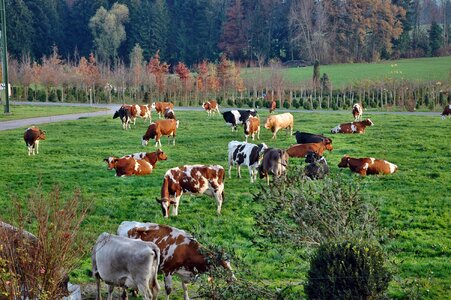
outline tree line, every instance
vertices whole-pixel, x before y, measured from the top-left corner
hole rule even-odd
[[[297,65],[311,65],[316,59],[323,63],[355,62],[408,57],[438,56],[451,53],[449,43],[451,4],[449,0],[276,0],[95,0],[6,0],[8,51],[11,56],[18,59],[29,56],[32,61],[51,55],[53,47],[57,47],[64,58],[78,59],[82,56],[87,57],[93,52],[99,61],[112,64],[121,61],[127,64],[131,63],[130,56],[137,43],[143,50],[143,56],[148,62],[158,49],[163,61],[168,62],[172,73],[180,60],[191,67],[205,60],[218,61],[222,54],[227,54],[229,58],[244,65],[263,65],[274,59]]]

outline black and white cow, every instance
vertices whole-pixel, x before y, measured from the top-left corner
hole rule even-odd
[[[113,116],[113,119],[115,119],[119,117],[121,120],[123,129],[131,128],[130,127],[131,118],[131,114],[130,110],[124,107],[121,107],[118,111],[117,110]]]
[[[252,110],[235,110],[227,111],[223,113],[223,117],[225,121],[228,126],[231,126],[233,132],[237,130],[237,125],[240,125],[245,124],[249,117],[250,116],[257,116],[257,113],[255,109],[250,109]]]
[[[320,156],[314,152],[309,152],[306,156],[305,162],[309,164],[304,168],[304,174],[308,177],[314,180],[319,179],[323,179],[325,176],[329,174],[329,168],[326,159],[322,156]]]
[[[240,167],[241,165],[248,166],[249,170],[250,178],[252,184],[256,179],[258,166],[264,152],[264,150],[268,148],[266,144],[263,143],[258,145],[253,144],[244,142],[232,141],[228,145],[228,160],[229,168],[228,170],[229,178],[231,178],[231,170],[234,165],[238,165],[237,166],[238,177],[241,178]]]

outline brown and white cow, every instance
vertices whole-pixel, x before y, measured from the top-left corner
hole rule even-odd
[[[174,107],[173,103],[169,102],[153,102],[151,106],[154,110],[155,109],[158,114],[159,118],[161,118],[164,116],[164,112],[165,112],[167,108],[173,109]]]
[[[327,143],[326,141],[322,141],[324,142],[314,143],[298,144],[294,145],[287,149],[287,152],[290,157],[294,157],[303,158],[310,152],[314,152],[315,153],[319,156],[323,156],[324,151],[327,150],[332,151],[333,147],[331,143]]]
[[[31,127],[26,129],[24,133],[24,140],[27,146],[28,150],[28,153],[29,157],[32,153],[34,155],[39,153],[39,141],[41,140],[45,140],[46,138],[46,132],[38,128],[38,127],[33,126]]]
[[[363,108],[361,104],[356,103],[353,105],[352,112],[354,119],[355,123],[357,121],[361,121],[362,119],[363,112]]]
[[[177,216],[181,196],[185,193],[200,195],[204,194],[215,197],[217,204],[217,213],[220,214],[223,200],[224,198],[224,178],[225,172],[223,167],[219,165],[186,165],[169,169],[165,174],[161,190],[161,198],[156,201],[161,204],[162,212],[164,217],[169,217],[170,206],[174,205],[172,211],[172,215]]]
[[[331,133],[335,134],[336,133],[357,133],[361,134],[365,132],[365,128],[368,126],[373,126],[374,124],[370,119],[366,119],[366,120],[358,122],[345,123],[337,125],[336,127],[331,130]]]
[[[142,159],[140,159],[130,156],[125,157],[116,159],[113,163],[116,172],[115,176],[117,176],[146,175],[151,174],[156,165],[157,161],[163,160],[167,160],[167,156],[162,150],[158,149],[156,152],[146,153]]]
[[[175,114],[173,109],[169,108],[166,108],[165,112],[164,113],[164,118],[167,119],[172,119],[176,120]]]
[[[146,152],[140,152],[132,154],[123,156],[122,157],[110,156],[102,160],[107,163],[107,169],[110,170],[114,169],[116,165],[116,162],[121,158],[133,157],[134,158],[139,160],[143,159],[146,155]]]
[[[204,102],[202,105],[202,106],[207,112],[208,116],[213,116],[217,111],[218,115],[220,113],[219,108],[219,106],[216,100],[209,100],[211,101]]]
[[[257,138],[259,141],[260,127],[260,121],[259,117],[249,116],[248,120],[244,123],[244,131],[246,143],[248,141],[248,137],[251,136],[252,138],[253,141],[254,139],[255,134],[257,134]]]
[[[269,112],[270,114],[276,110],[277,104],[275,100],[272,100],[269,105]]]
[[[161,148],[161,136],[167,136],[169,145],[169,137],[172,136],[173,144],[175,146],[176,132],[179,124],[179,120],[169,119],[164,119],[162,120],[158,120],[154,123],[150,124],[145,134],[142,138],[142,145],[145,147],[150,139],[155,139],[155,147],[160,146]]]
[[[444,120],[447,116],[450,117],[451,117],[451,104],[445,106],[443,111],[441,115],[441,118]]]
[[[272,174],[277,177],[283,175],[286,171],[288,164],[289,157],[288,153],[284,150],[275,148],[269,148],[265,149],[262,161],[259,166],[259,170],[260,178],[266,177],[267,183],[269,186],[269,174]]]
[[[356,172],[363,176],[370,174],[391,174],[397,171],[398,166],[385,160],[377,159],[369,157],[367,158],[352,158],[347,155],[344,155],[337,167],[344,168],[349,167],[352,172]]]
[[[165,289],[167,294],[167,300],[172,290],[172,275],[176,275],[181,278],[184,295],[185,300],[189,299],[187,284],[191,282],[195,279],[196,275],[207,272],[212,266],[220,266],[227,270],[230,270],[232,278],[236,279],[232,271],[229,261],[215,255],[210,251],[204,247],[188,233],[175,227],[151,223],[145,223],[130,221],[123,221],[118,228],[118,235],[138,239],[155,243],[160,250],[161,255],[159,272],[164,274]]]
[[[267,118],[264,126],[265,128],[270,130],[273,134],[272,138],[276,140],[276,135],[279,130],[282,129],[286,129],[288,135],[288,130],[290,130],[290,135],[292,135],[293,127],[293,115],[290,113],[282,113],[284,114],[275,115],[271,115]]]
[[[143,105],[134,104],[130,105],[122,105],[122,107],[130,111],[130,118],[134,125],[136,125],[136,119],[139,117],[143,119],[145,122],[148,118],[149,120],[149,125],[151,122],[151,107],[148,105]]]

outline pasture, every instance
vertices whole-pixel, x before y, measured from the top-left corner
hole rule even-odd
[[[213,198],[205,196],[200,197],[182,196],[178,217],[163,218],[159,204],[155,200],[159,196],[163,176],[167,169],[184,164],[219,164],[227,168],[227,143],[233,140],[244,141],[243,128],[239,127],[237,133],[231,131],[220,115],[208,118],[206,112],[194,111],[189,112],[175,111],[180,122],[175,146],[167,144],[167,137],[162,138],[162,148],[168,157],[168,161],[159,161],[151,175],[137,177],[116,178],[113,171],[108,171],[103,159],[111,155],[119,156],[142,151],[154,151],[154,143],[150,142],[147,147],[141,147],[141,138],[148,126],[140,118],[128,132],[121,129],[120,121],[109,116],[40,125],[47,133],[47,139],[41,142],[39,155],[28,157],[23,137],[24,128],[0,132],[0,157],[4,158],[0,177],[0,207],[2,220],[11,221],[11,198],[16,197],[25,201],[27,195],[41,183],[43,190],[48,191],[57,183],[68,196],[76,188],[80,188],[83,195],[91,201],[92,208],[83,225],[88,241],[86,245],[87,252],[102,231],[114,233],[122,220],[148,221],[176,226],[195,235],[201,243],[219,246],[233,253],[249,266],[248,275],[238,269],[236,274],[252,281],[264,281],[275,287],[288,283],[302,284],[309,266],[307,251],[267,241],[256,231],[254,215],[261,207],[252,197],[264,180],[251,185],[247,168],[242,168],[242,179],[238,179],[234,168],[231,179],[225,178],[225,198],[221,215],[216,215],[216,204]],[[395,278],[390,284],[389,293],[390,298],[403,298],[411,290],[416,288],[423,299],[441,299],[449,295],[450,281],[449,273],[450,267],[450,206],[449,185],[451,179],[449,131],[451,127],[450,120],[441,120],[439,116],[417,116],[386,114],[364,114],[364,118],[370,117],[375,125],[367,128],[364,135],[331,135],[329,130],[339,123],[352,121],[352,114],[328,113],[307,113],[295,112],[294,130],[323,133],[333,139],[334,151],[325,153],[332,175],[352,178],[361,182],[364,187],[363,192],[379,210],[381,224],[386,230],[382,244],[388,255]],[[360,177],[350,173],[349,169],[338,169],[337,164],[344,153],[356,157],[370,156],[385,159],[398,165],[399,171],[393,175]],[[271,133],[262,127],[260,141],[271,147],[286,148],[295,143],[294,137],[285,135],[284,131],[279,132],[275,141],[270,139]],[[90,275],[90,254],[86,253],[81,266],[71,274],[71,280],[80,283],[92,282]],[[300,165],[303,160],[291,159],[290,166]],[[265,121],[267,109],[260,111],[261,123]],[[181,287],[178,283],[174,285],[177,295],[181,295]],[[265,248],[255,247],[256,240],[264,243]],[[160,297],[164,295],[163,288]]]
[[[105,108],[92,107],[82,106],[54,106],[22,105],[10,105],[11,114],[3,114],[4,106],[1,106],[0,122],[28,118],[44,117],[49,116],[71,114],[90,112],[94,112],[98,111],[105,110]]]

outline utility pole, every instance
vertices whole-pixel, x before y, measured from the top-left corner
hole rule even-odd
[[[0,0],[1,4],[0,2],[1,28],[2,52],[2,79],[4,86],[5,98],[5,102],[4,113],[10,113],[9,96],[8,74],[7,61],[7,45],[6,22],[6,11],[5,0]]]

